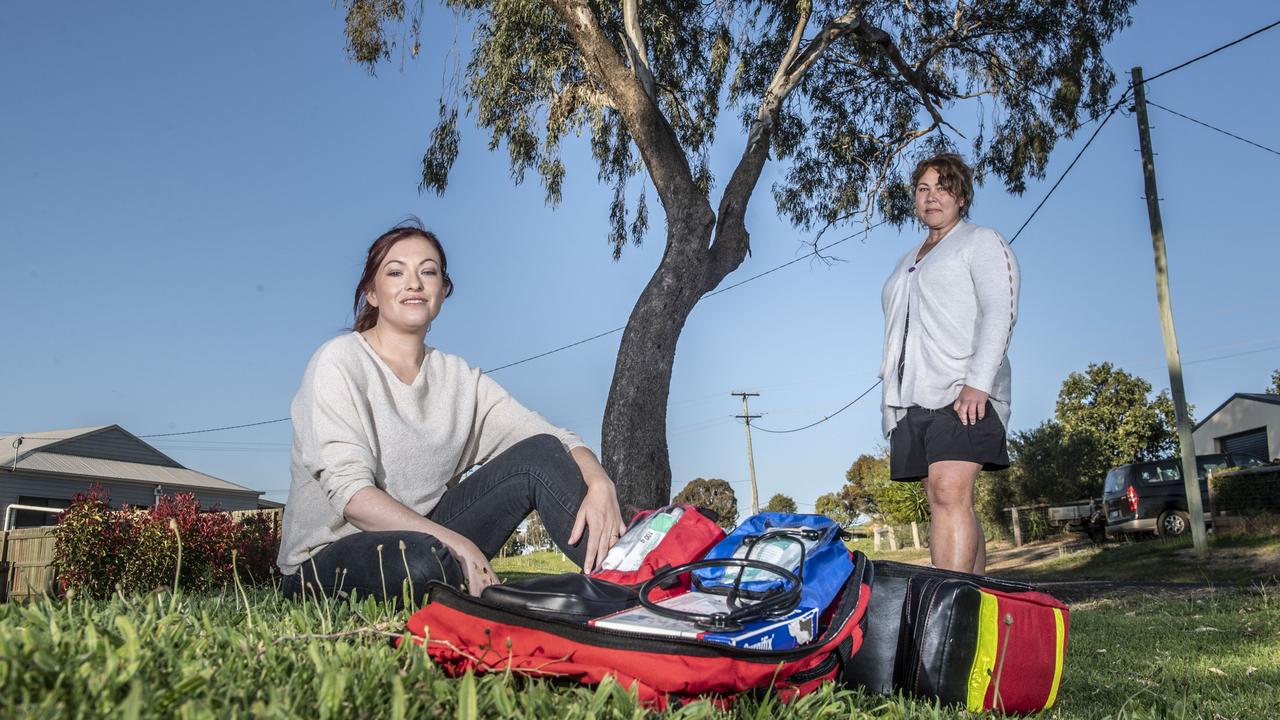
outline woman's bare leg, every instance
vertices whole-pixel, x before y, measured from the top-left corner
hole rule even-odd
[[[973,495],[977,476],[981,468],[981,464],[964,461],[939,461],[929,465],[929,474],[924,483],[932,514],[930,533],[930,550],[932,562],[936,567],[964,572],[973,572],[977,569],[985,569],[985,542],[973,506]]]

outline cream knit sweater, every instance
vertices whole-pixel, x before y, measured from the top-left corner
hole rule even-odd
[[[952,405],[965,384],[987,393],[1003,425],[1008,429],[1011,394],[1011,373],[1007,353],[1012,330],[1017,318],[1020,275],[1017,260],[1000,234],[992,229],[960,221],[918,264],[915,260],[921,245],[915,246],[901,258],[882,290],[882,302],[886,321],[882,370],[882,429],[887,438],[911,405],[934,409]],[[906,337],[902,379],[898,373],[899,360],[903,358],[904,332]]]
[[[311,555],[335,540],[360,531],[344,519],[343,510],[353,494],[365,487],[375,486],[424,517],[433,509],[445,491],[463,472],[529,437],[545,433],[558,437],[568,451],[584,444],[576,434],[555,427],[519,403],[496,382],[458,357],[428,347],[419,374],[411,384],[403,383],[358,333],[349,333],[325,343],[312,357],[291,407],[294,434],[291,461],[291,486],[283,518],[283,537],[277,562],[282,572],[290,575]]]

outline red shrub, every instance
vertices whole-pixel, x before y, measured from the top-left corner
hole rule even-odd
[[[142,592],[173,583],[181,545],[181,569],[177,583],[186,590],[200,592],[233,582],[233,550],[238,557],[235,563],[242,583],[262,582],[271,576],[280,538],[271,519],[261,512],[238,522],[228,514],[216,512],[200,513],[198,501],[191,492],[162,497],[151,510],[111,510],[105,491],[96,486],[88,493],[76,496],[59,523],[54,563],[64,588],[75,588],[98,598],[112,593],[118,585],[124,592]]]

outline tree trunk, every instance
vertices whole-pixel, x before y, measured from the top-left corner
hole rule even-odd
[[[603,422],[602,435],[602,464],[615,482],[624,516],[629,517],[637,510],[658,507],[670,501],[672,480],[666,433],[667,407],[676,346],[686,321],[699,299],[718,284],[729,270],[722,272],[709,247],[715,219],[699,198],[682,210],[667,213],[668,227],[666,253],[632,310],[620,346]]]

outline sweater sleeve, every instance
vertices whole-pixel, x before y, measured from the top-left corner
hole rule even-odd
[[[1016,321],[1020,288],[1020,273],[1016,258],[1007,244],[997,231],[985,228],[979,230],[970,249],[969,266],[978,304],[978,320],[974,343],[974,351],[967,368],[965,384],[987,393],[992,391],[996,375],[1006,356],[1013,327]]]
[[[573,432],[554,426],[537,413],[524,407],[500,385],[486,374],[474,369],[476,385],[476,413],[471,433],[472,445],[468,454],[467,465],[484,462],[519,442],[535,435],[548,434],[557,438],[567,451],[585,445],[581,438]]]
[[[363,420],[368,413],[362,413],[348,378],[339,365],[320,356],[306,375],[302,389],[294,401],[292,411],[294,425],[302,440],[302,459],[307,472],[317,481],[336,514],[343,518],[346,504],[359,489],[376,485],[374,471],[376,460]]]

